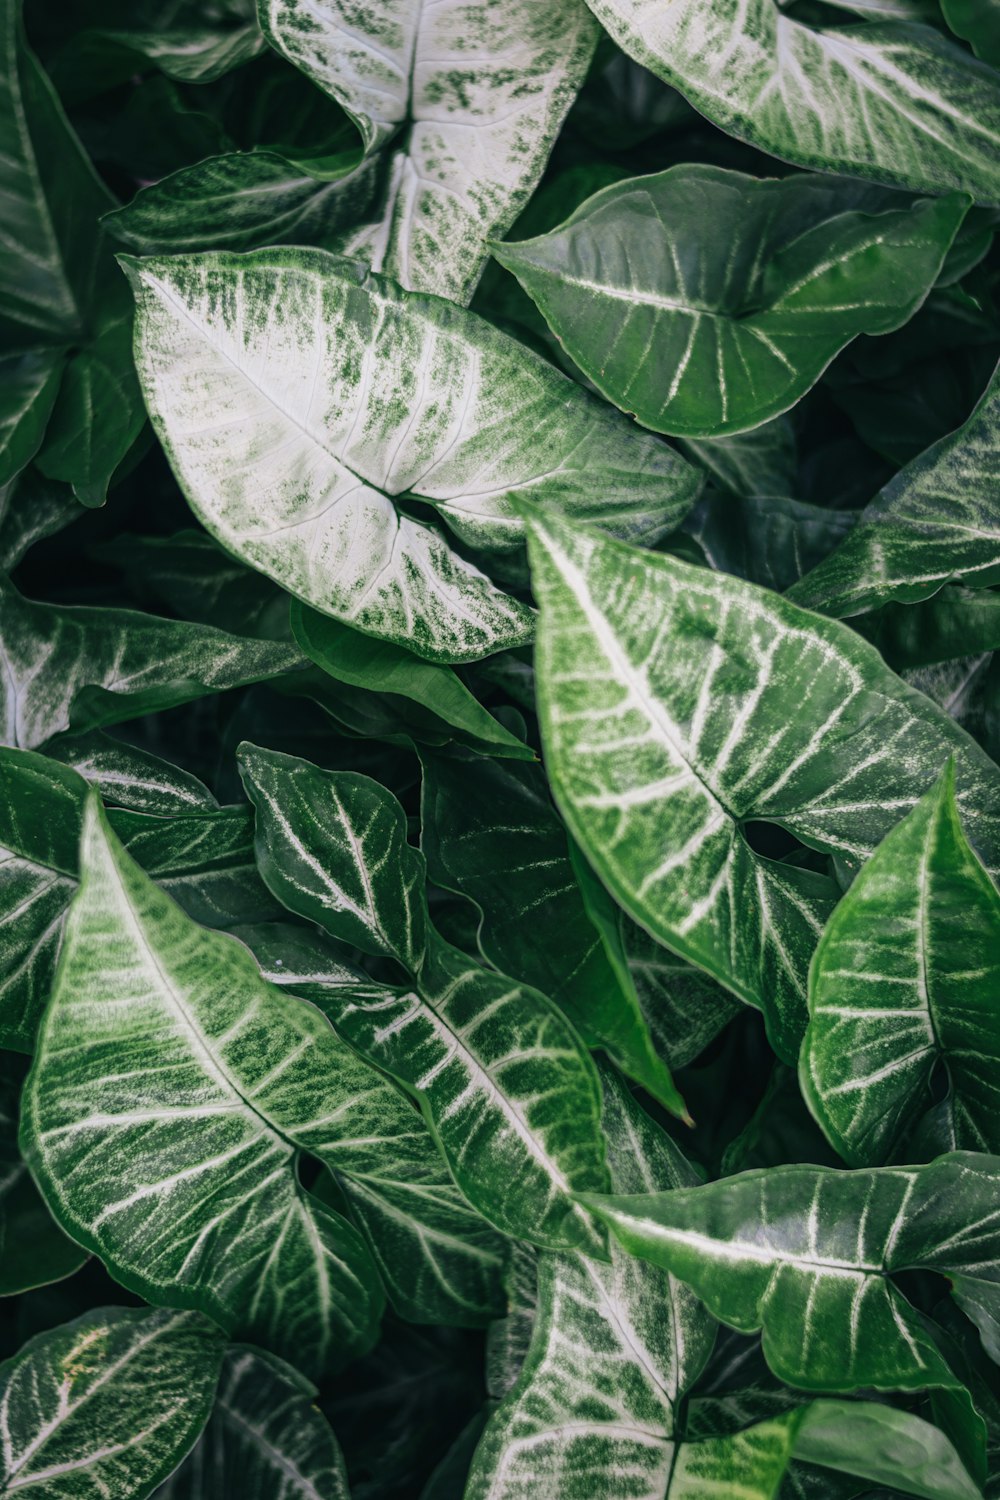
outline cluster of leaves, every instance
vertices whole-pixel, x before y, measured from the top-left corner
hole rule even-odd
[[[0,1356],[0,1494],[65,1500],[839,1500],[893,1493],[943,1500],[1000,1497],[1000,498],[1000,3],[988,0],[0,0]]]

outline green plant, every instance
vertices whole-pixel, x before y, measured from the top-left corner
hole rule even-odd
[[[0,0],[0,1494],[59,1500],[829,1500],[1000,1497],[1000,304],[1000,7],[995,0],[255,0]]]

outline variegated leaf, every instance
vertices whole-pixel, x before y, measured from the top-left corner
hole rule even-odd
[[[468,661],[530,638],[531,613],[456,552],[437,529],[397,509],[394,498],[408,494],[432,506],[464,542],[483,549],[516,550],[524,534],[511,497],[526,494],[590,517],[631,537],[655,538],[674,527],[696,498],[701,479],[678,455],[601,406],[545,361],[470,313],[409,293],[320,251],[273,250],[242,257],[210,254],[127,264],[138,301],[136,359],[153,421],[192,507],[224,546],[323,612],[438,661]]]
[[[376,9],[360,9],[344,0],[321,0],[307,6],[296,0],[259,0],[260,21],[272,45],[342,104],[359,128],[366,152],[399,138],[384,164],[381,203],[372,222],[344,237],[344,248],[410,288],[468,302],[486,258],[486,240],[508,229],[535,188],[563,119],[586,72],[599,32],[581,0],[450,0],[427,7],[418,0],[387,0]]]
[[[849,173],[918,191],[940,192],[958,188],[987,205],[1000,202],[1000,77],[931,27],[879,20],[842,28],[814,28],[782,13],[775,0],[675,0],[666,8],[657,0],[587,0],[599,20],[628,54],[679,89],[697,109],[728,133],[797,165]]]
[[[552,1248],[585,1248],[600,1255],[603,1245],[588,1218],[574,1207],[572,1195],[583,1181],[605,1180],[604,1150],[598,1123],[600,1092],[593,1064],[571,1025],[541,993],[476,964],[444,941],[429,924],[422,857],[405,842],[405,813],[391,793],[364,776],[324,771],[291,757],[244,744],[240,751],[241,773],[256,810],[260,871],[271,889],[290,909],[375,955],[392,956],[411,972],[413,988],[337,987],[315,997],[344,1037],[376,1065],[396,1078],[418,1099],[458,1186],[480,1213],[503,1232]]]
[[[890,1279],[894,1272],[921,1267],[947,1275],[958,1303],[982,1327],[1000,1314],[1000,1158],[955,1152],[926,1166],[849,1171],[793,1166],[751,1171],[704,1186],[678,1191],[587,1200],[628,1249],[686,1281],[720,1320],[745,1332],[763,1328],[763,1350],[772,1369],[784,1381],[806,1390],[851,1391],[858,1389],[916,1391],[934,1387],[962,1392],[962,1383],[946,1364],[926,1320]]]
[[[949,582],[959,580],[978,588],[1000,580],[1000,525],[997,502],[1000,495],[1000,366],[966,423],[907,464],[863,510],[854,528],[836,550],[789,590],[789,597],[804,606],[836,617],[855,616],[893,600],[908,604],[928,598]]]
[[[20,1144],[55,1216],[75,1239],[100,1255],[120,1280],[155,1303],[200,1307],[233,1332],[292,1355],[303,1371],[330,1369],[371,1344],[377,1329],[383,1294],[358,1231],[300,1187],[295,1159],[305,1151],[344,1173],[377,1174],[388,1165],[420,1157],[424,1135],[417,1115],[396,1092],[341,1044],[316,1010],[266,985],[243,945],[195,925],[124,853],[93,799],[86,810],[81,855],[82,883],[69,915],[54,991],[44,1017],[24,1098]]]
[[[876,1165],[889,1159],[903,1138],[922,1155],[955,1148],[999,1151],[1000,1037],[1000,894],[967,842],[954,799],[954,774],[950,765],[937,783],[883,841],[833,913],[812,961],[809,997],[810,1018],[800,1059],[800,1082],[811,1109],[841,1156],[853,1165]],[[932,1105],[931,1078],[942,1064],[949,1083],[947,1097]]]
[[[0,1368],[0,1486],[7,1495],[22,1493],[50,1500],[146,1500],[183,1458],[197,1439],[211,1411],[225,1345],[224,1335],[207,1319],[195,1313],[103,1308],[32,1338]]]
[[[805,992],[808,963],[835,896],[832,883],[797,866],[762,858],[748,844],[742,829],[751,820],[771,821],[856,867],[935,779],[949,753],[956,756],[959,804],[970,836],[989,868],[1000,868],[1000,772],[940,709],[898,681],[874,650],[841,625],[820,620],[753,585],[620,545],[570,523],[535,516],[530,521],[533,583],[541,608],[537,654],[539,705],[549,776],[566,821],[595,868],[632,917],[681,955],[705,968],[747,1002],[764,1008],[772,1036],[785,1059],[794,1061],[806,1019]]]

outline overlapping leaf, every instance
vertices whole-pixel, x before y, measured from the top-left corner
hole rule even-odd
[[[850,173],[918,191],[966,190],[980,203],[1000,202],[997,142],[1000,137],[1000,77],[931,27],[882,20],[846,27],[813,28],[783,13],[775,0],[719,0],[707,7],[699,0],[676,0],[666,9],[655,0],[587,0],[600,21],[628,54],[679,89],[697,109],[728,133],[778,157],[803,166]]]
[[[305,10],[293,0],[259,0],[261,23],[272,45],[343,105],[359,129],[366,152],[400,138],[384,165],[381,201],[372,222],[346,236],[344,248],[410,288],[468,302],[486,257],[486,239],[509,228],[540,177],[557,131],[590,62],[598,32],[581,0],[552,0],[542,8],[528,0],[450,0],[428,7],[415,0],[393,0],[376,11],[359,9],[341,0],[326,0]]]
[[[889,1159],[903,1136],[917,1134],[916,1149],[927,1155],[956,1147],[989,1152],[1000,1149],[996,1107],[1000,1091],[1000,1053],[997,1046],[1000,992],[1000,894],[967,842],[954,800],[953,774],[950,766],[938,783],[886,837],[834,911],[814,956],[810,979],[810,1017],[800,1062],[802,1088],[819,1122],[844,1159],[856,1165],[876,1165]],[[931,1081],[943,1065],[950,1087],[946,1098],[932,1106]]]
[[[785,412],[813,385],[836,354],[856,335],[887,333],[910,319],[932,287],[969,204],[961,194],[898,206],[898,195],[866,185],[804,175],[762,180],[712,167],[681,165],[662,173],[614,184],[591,197],[559,228],[533,239],[493,247],[497,259],[514,272],[570,355],[604,395],[654,430],[696,438],[740,433]]]
[[[843,627],[817,619],[761,589],[660,556],[640,553],[568,523],[534,517],[530,520],[533,582],[541,607],[537,661],[540,712],[550,781],[570,828],[602,878],[633,917],[672,949],[708,970],[746,1001],[763,1008],[778,1051],[794,1061],[805,1022],[805,983],[809,959],[834,898],[832,882],[798,866],[757,856],[742,831],[751,820],[772,821],[818,848],[858,865],[934,780],[949,753],[956,754],[960,804],[971,839],[993,869],[1000,863],[1000,772],[951,720],[893,676],[872,649]]]
[[[305,762],[244,744],[240,752],[241,771],[257,815],[259,864],[265,881],[288,907],[371,954],[396,958],[413,976],[414,988],[333,989],[320,1002],[344,1036],[369,1059],[408,1087],[420,1102],[458,1185],[478,1211],[504,1232],[555,1248],[586,1248],[601,1254],[601,1240],[571,1199],[584,1180],[604,1179],[603,1146],[598,1127],[599,1089],[592,1063],[574,1031],[553,1004],[538,992],[472,962],[437,936],[427,916],[423,857],[407,844],[404,810],[386,789],[361,775],[323,772]]]
[[[531,635],[531,613],[450,547],[438,530],[396,508],[394,497],[409,495],[429,504],[472,546],[517,548],[523,531],[510,501],[518,493],[569,507],[633,536],[665,534],[697,497],[699,477],[679,456],[617,419],[536,356],[467,312],[412,295],[321,252],[290,250],[145,261],[128,265],[139,304],[136,353],[141,379],[155,425],[194,510],[223,545],[323,612],[435,660],[465,660],[522,643]]]

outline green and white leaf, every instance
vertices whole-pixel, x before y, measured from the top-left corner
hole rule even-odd
[[[810,1018],[800,1060],[800,1083],[810,1107],[839,1154],[852,1165],[877,1165],[891,1158],[904,1137],[920,1136],[920,1150],[932,1153],[949,1149],[1000,1151],[997,1104],[1000,1086],[1000,894],[967,842],[955,802],[953,769],[949,766],[939,781],[889,834],[865,865],[831,917],[812,961],[809,998]],[[931,1079],[943,1065],[949,1083],[947,1098],[932,1107]]]
[[[50,1500],[145,1500],[181,1461],[198,1438],[210,1413],[225,1347],[225,1336],[207,1319],[190,1312],[103,1308],[33,1338],[0,1367],[0,1485],[6,1494],[24,1493]]]
[[[469,301],[487,256],[486,241],[511,226],[537,184],[562,121],[587,71],[599,32],[581,0],[553,0],[541,7],[532,0],[476,0],[424,6],[420,0],[392,0],[374,10],[361,10],[343,0],[324,0],[305,9],[294,0],[258,0],[261,25],[273,46],[343,106],[359,128],[366,153],[399,139],[384,163],[381,203],[371,223],[345,237],[343,248],[413,290],[434,293],[462,303]]]
[[[83,514],[80,505],[70,488],[46,480],[30,468],[0,489],[0,569],[10,573],[36,543],[58,532]]]
[[[383,1297],[369,1256],[356,1230],[302,1189],[297,1176],[297,1153],[306,1152],[344,1173],[378,1171],[378,1162],[407,1162],[413,1139],[424,1140],[416,1114],[388,1085],[340,1044],[318,1012],[266,985],[243,945],[196,925],[129,859],[92,799],[87,806],[81,850],[82,883],[68,919],[53,995],[45,1013],[23,1105],[21,1146],[55,1216],[77,1241],[98,1253],[120,1281],[153,1302],[202,1308],[236,1335],[291,1354],[304,1372],[328,1370],[372,1345]]]
[[[0,354],[0,485],[5,486],[19,475],[35,456],[42,443],[63,375],[65,356],[58,348],[40,347]]]
[[[594,1066],[575,1032],[555,1006],[537,991],[475,964],[439,937],[430,924],[426,903],[423,857],[406,843],[404,810],[389,791],[368,778],[352,773],[325,772],[297,759],[244,744],[239,751],[240,768],[257,816],[259,865],[266,883],[290,909],[372,954],[393,957],[411,972],[414,988],[336,988],[315,997],[351,1045],[410,1090],[419,1101],[458,1186],[484,1217],[503,1232],[549,1247],[603,1249],[588,1219],[574,1208],[572,1195],[581,1180],[605,1179],[604,1150],[599,1128],[600,1091]]]
[[[105,802],[134,812],[168,816],[189,812],[206,812],[218,809],[217,799],[197,777],[147,750],[117,739],[100,729],[79,733],[64,733],[45,743],[45,755],[70,767],[94,787]]]
[[[181,1467],[157,1493],[156,1500],[216,1500],[225,1495],[239,1495],[240,1500],[350,1500],[343,1457],[332,1430],[314,1403],[317,1392],[292,1366],[254,1349],[236,1347],[227,1353],[210,1420],[200,1440]]]
[[[863,510],[856,526],[832,555],[812,570],[789,593],[800,604],[838,617],[855,616],[893,600],[908,604],[928,598],[949,582],[960,581],[977,588],[1000,581],[1000,524],[996,505],[1000,490],[1000,366],[966,423],[906,465]]]
[[[1000,199],[1000,81],[996,73],[931,27],[888,21],[827,29],[810,27],[781,13],[774,0],[675,0],[666,8],[656,0],[588,0],[593,12],[625,52],[676,87],[701,112],[724,131],[797,166],[849,173],[917,191],[964,190],[980,203],[996,205]]]
[[[696,499],[701,477],[674,452],[636,431],[540,358],[472,314],[401,290],[320,251],[272,250],[240,258],[213,254],[127,264],[139,305],[135,356],[152,419],[191,505],[222,545],[322,612],[437,661],[470,659],[528,641],[531,613],[452,549],[438,530],[396,508],[396,497],[409,496],[433,506],[464,542],[492,550],[518,549],[524,534],[511,499],[525,494],[588,516],[633,537],[651,539],[672,529]]]
[[[670,1276],[614,1246],[610,1265],[586,1257],[545,1254],[539,1259],[539,1307],[525,1364],[516,1382],[490,1420],[476,1454],[467,1492],[468,1500],[512,1500],[530,1496],[567,1498],[575,1494],[610,1500],[626,1495],[652,1500],[689,1491],[666,1489],[674,1464],[679,1404],[709,1357],[717,1328],[698,1298]],[[687,1186],[697,1178],[678,1150],[607,1069],[604,1074],[603,1126],[608,1144],[609,1169],[617,1191]]]
[[[805,1022],[805,985],[809,959],[835,897],[826,878],[757,856],[741,832],[747,820],[772,821],[856,867],[925,790],[949,754],[956,754],[960,803],[971,838],[993,869],[1000,863],[997,768],[946,715],[892,676],[875,650],[835,622],[823,622],[754,586],[656,555],[642,554],[569,523],[535,517],[530,521],[533,582],[541,613],[536,659],[541,724],[552,788],[570,828],[599,874],[632,917],[682,956],[702,966],[747,1002],[765,1009],[772,1036],[785,1060],[794,1060]]]
[[[715,438],[753,428],[787,411],[812,387],[835,356],[856,336],[888,333],[906,323],[930,292],[969,205],[961,193],[899,206],[897,194],[865,184],[805,175],[762,180],[719,168],[682,164],[655,175],[613,184],[588,199],[560,227],[540,236],[492,248],[497,259],[516,275],[567,352],[602,393],[649,428],[690,438]]]
[[[539,766],[515,766],[481,758],[422,755],[421,843],[432,882],[474,901],[480,913],[479,945],[485,961],[541,990],[566,1013],[589,1047],[602,1047],[618,1066],[668,1109],[682,1117],[687,1113],[666,1065],[657,1053],[625,963],[618,967],[609,955],[571,862],[565,830],[549,798],[544,774]]]
[[[924,1267],[948,1276],[955,1298],[970,1316],[995,1318],[1000,1307],[1000,1271],[995,1251],[999,1220],[1000,1159],[957,1152],[926,1166],[851,1171],[786,1165],[744,1173],[699,1188],[588,1200],[626,1248],[688,1282],[718,1319],[746,1333],[763,1328],[763,1351],[775,1375],[804,1390],[849,1391],[860,1389],[916,1391],[934,1387],[961,1392],[962,1384],[944,1361],[925,1318],[891,1280],[893,1272]]]
[[[4,628],[0,651],[0,732],[4,744],[31,749],[70,727],[80,730],[113,724],[245,684],[271,679],[302,664],[301,655],[290,645],[245,639],[213,629],[116,608],[48,605],[23,598],[10,583],[0,580]]]

